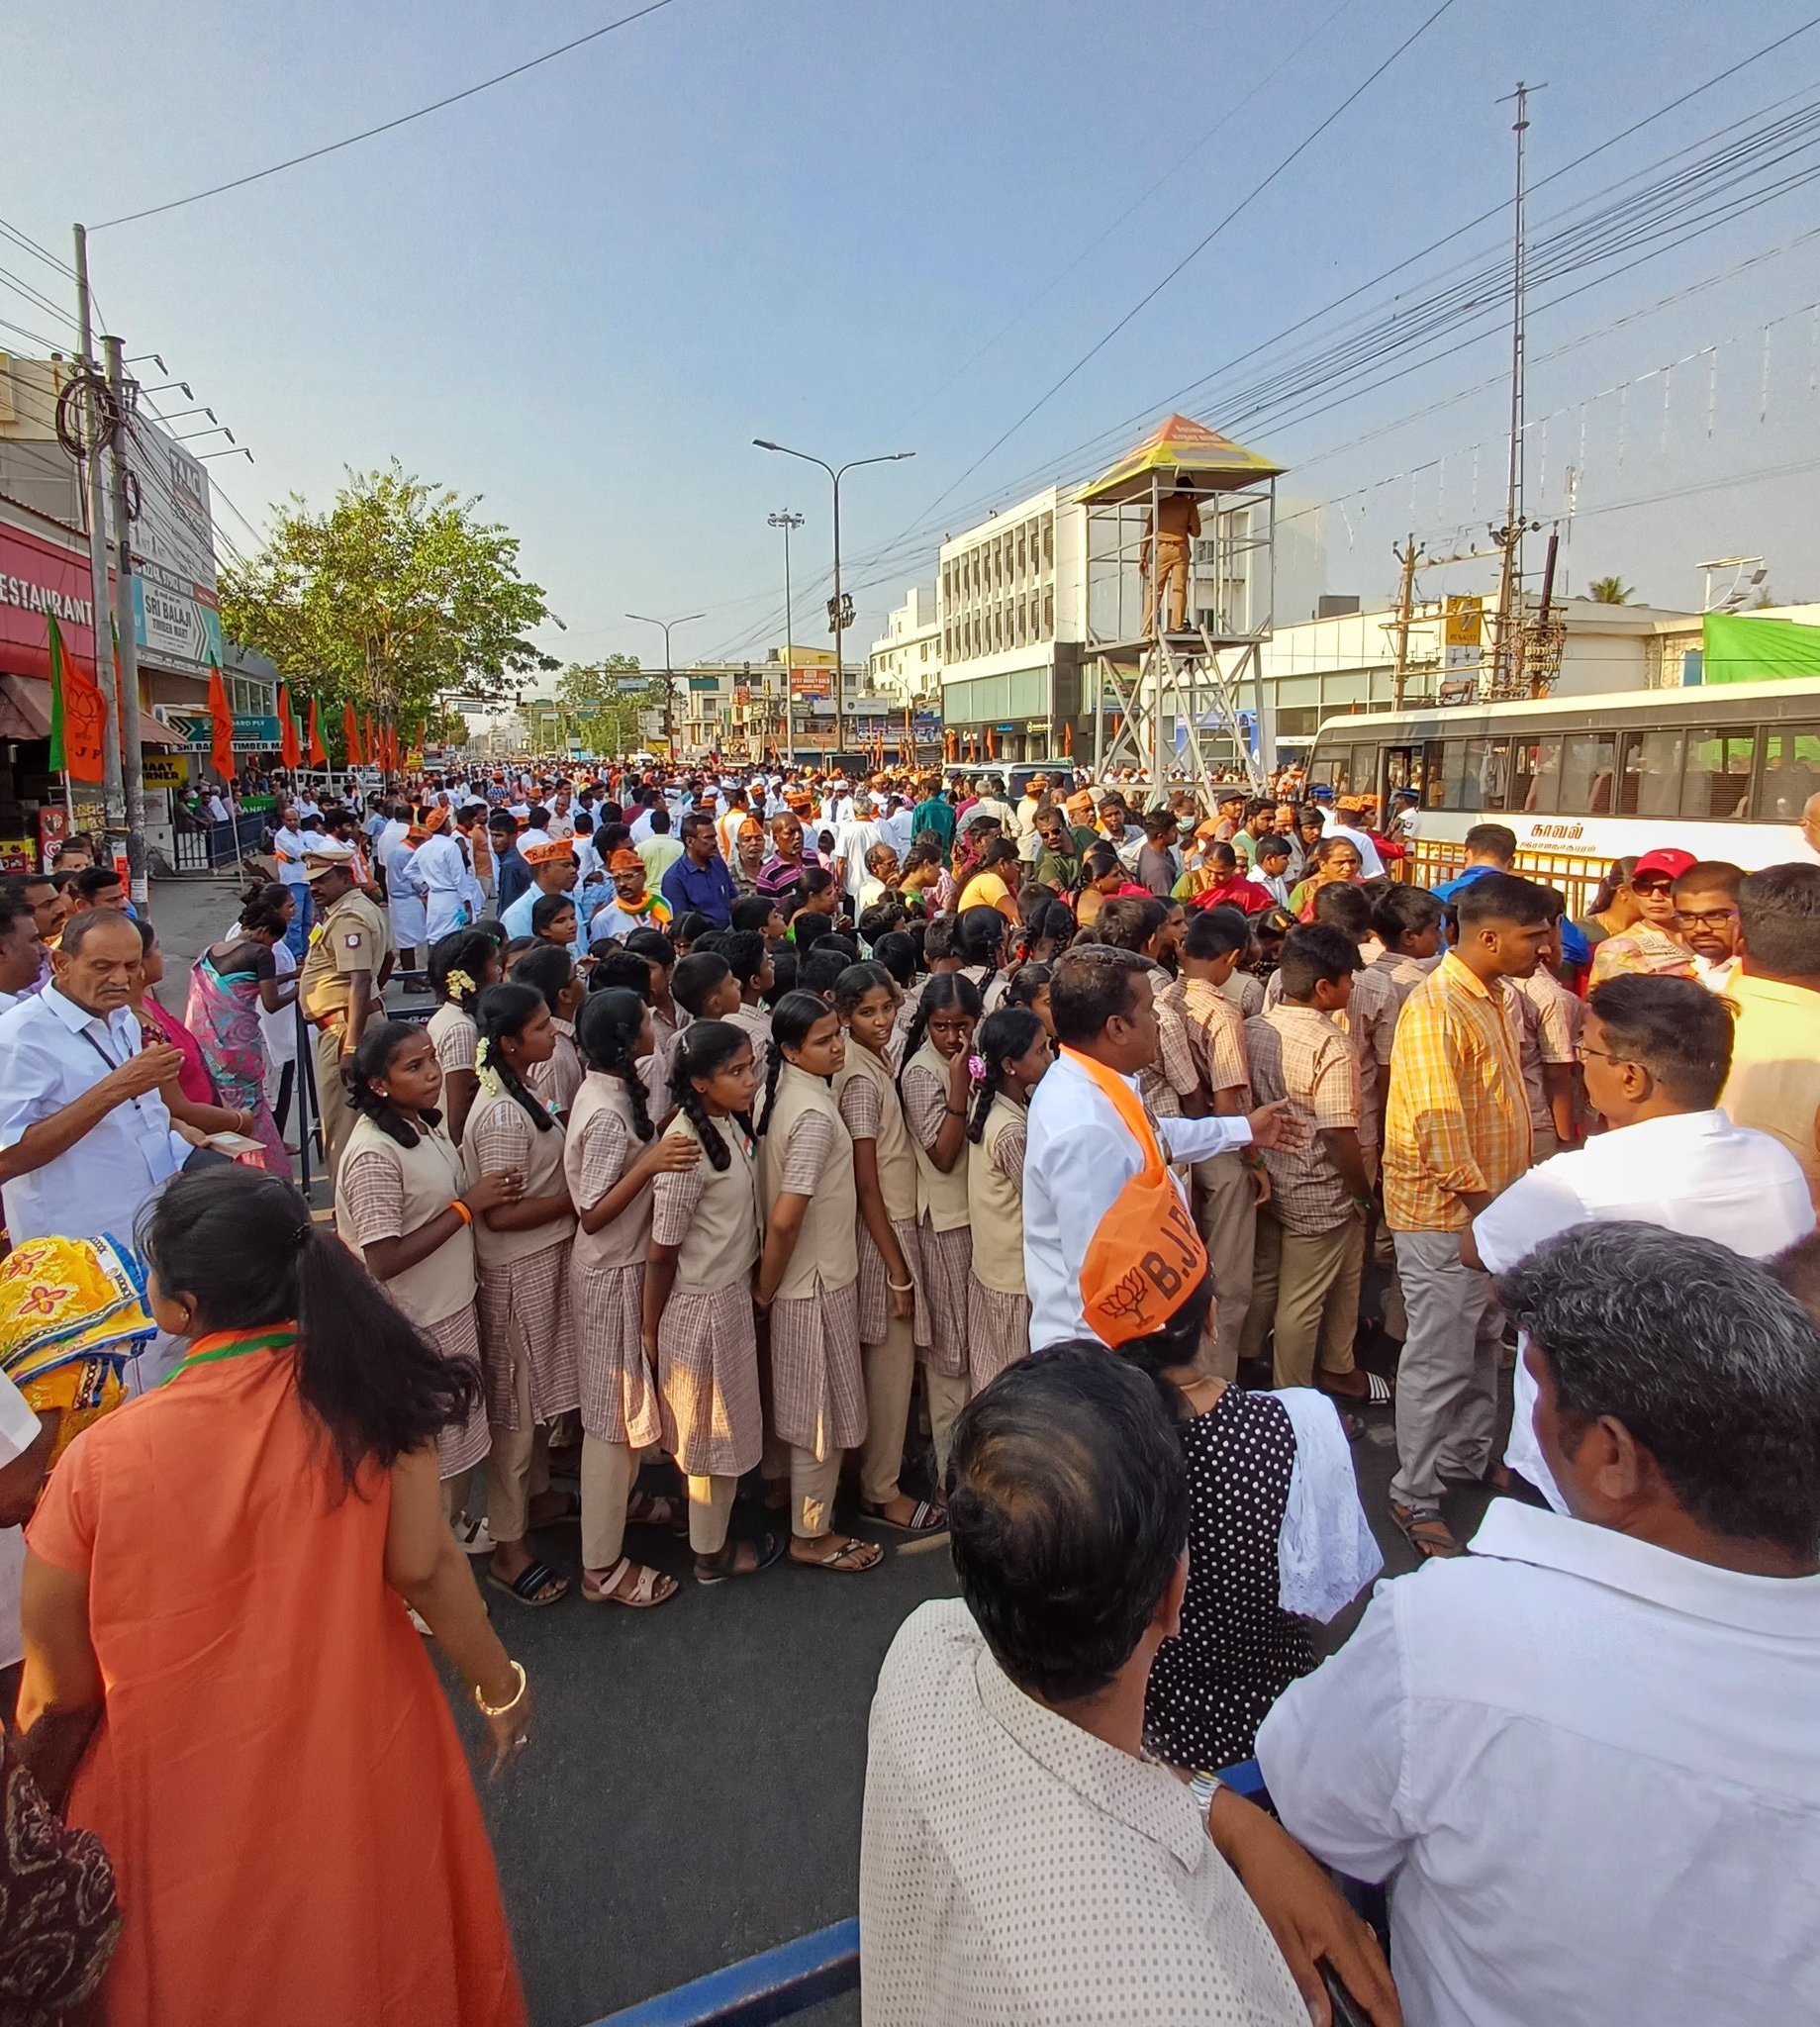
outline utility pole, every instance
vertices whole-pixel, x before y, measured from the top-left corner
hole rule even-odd
[[[1498,660],[1502,664],[1494,681],[1494,695],[1515,695],[1521,679],[1522,642],[1521,636],[1524,448],[1526,341],[1525,320],[1526,254],[1526,167],[1527,100],[1531,92],[1546,86],[1530,87],[1520,79],[1506,102],[1514,102],[1515,177],[1513,220],[1511,372],[1506,511],[1504,529],[1492,532],[1503,551],[1499,596]]]
[[[106,827],[110,833],[125,829],[127,816],[121,758],[120,710],[108,647],[110,605],[103,497],[102,452],[105,440],[115,436],[125,421],[117,406],[110,414],[93,348],[93,311],[88,276],[85,228],[78,224],[73,229],[81,368],[90,381],[89,417],[83,435],[93,607],[94,676],[104,704],[103,791]],[[132,611],[126,600],[128,588],[123,578],[120,634],[123,644],[135,634]],[[129,536],[123,515],[118,531],[125,549]]]
[[[117,545],[116,582],[121,618],[119,627],[120,700],[123,734],[120,750],[124,764],[124,808],[132,904],[137,908],[149,905],[148,851],[145,833],[143,758],[138,725],[140,690],[134,601],[130,592],[134,573],[129,507],[129,470],[124,451],[131,403],[123,363],[121,339],[111,337],[103,338],[108,382],[118,419],[112,445],[113,508]],[[113,695],[112,671],[103,692]]]
[[[641,623],[660,627],[664,637],[664,723],[666,743],[671,747],[671,758],[675,759],[673,671],[671,665],[670,635],[673,627],[703,618],[702,613],[665,620],[626,613],[624,617]]]
[[[1401,565],[1397,610],[1392,709],[1400,713],[1404,704],[1415,573],[1422,549],[1411,532],[1400,551],[1396,551]]]
[[[768,515],[768,526],[782,530],[784,540],[784,566],[786,597],[785,632],[785,745],[784,762],[787,770],[794,760],[794,720],[792,624],[793,602],[790,548],[791,532],[805,525],[804,517],[786,508]]]

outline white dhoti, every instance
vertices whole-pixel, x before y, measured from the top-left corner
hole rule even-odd
[[[395,894],[388,903],[392,938],[396,950],[421,949],[427,941],[427,920],[425,901],[415,894]]]
[[[432,946],[442,936],[464,926],[476,917],[475,912],[462,893],[457,890],[432,889],[425,903],[427,940]]]

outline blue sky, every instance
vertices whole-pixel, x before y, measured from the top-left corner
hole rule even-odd
[[[1437,0],[1286,0],[1278,7],[1079,0],[677,0],[663,12],[442,114],[224,197],[96,235],[91,259],[101,306],[136,353],[156,349],[258,456],[216,467],[251,521],[290,490],[325,504],[343,467],[387,460],[473,494],[523,537],[523,562],[568,627],[545,644],[581,658],[659,645],[622,613],[710,613],[675,636],[677,660],[781,638],[781,552],[767,511],[799,510],[797,637],[819,640],[829,509],[822,475],[749,447],[760,434],[838,459],[912,448],[914,461],[853,475],[842,496],[859,653],[909,582],[931,582],[939,537],[1057,475],[1077,477],[1117,423],[1164,414],[1170,396],[1509,197],[1511,83],[1545,81],[1529,139],[1537,179],[1804,20],[1801,0],[1762,0],[1730,17],[1637,2],[1462,0],[983,467],[937,502],[981,452],[1430,13]],[[1763,550],[1778,595],[1820,597],[1820,533],[1808,471],[1735,487],[1717,481],[1820,459],[1820,247],[1810,187],[1535,316],[1531,452],[1532,506],[1558,511],[1570,462],[1581,466],[1569,562],[1577,586],[1610,569],[1662,604],[1696,604],[1704,555]],[[69,228],[178,196],[408,110],[612,19],[613,0],[484,8],[465,0],[309,0],[285,11],[199,0],[76,17],[29,2],[0,21],[1,216],[64,252]],[[1320,509],[1328,588],[1384,597],[1394,583],[1389,543],[1412,527],[1441,548],[1473,512],[1482,524],[1499,491],[1501,389],[1416,414],[1500,371],[1507,339],[1493,331],[1471,347],[1320,415],[1235,431],[1291,467],[1286,492]],[[1536,220],[1790,94],[1820,93],[1820,29],[1537,193]],[[1497,219],[1408,271],[1410,295],[1454,258],[1497,246]],[[56,293],[57,277],[9,248],[0,264]],[[45,323],[0,283],[0,316]],[[1227,419],[1206,394],[1186,403],[1217,426]],[[1464,568],[1423,588],[1469,588]]]

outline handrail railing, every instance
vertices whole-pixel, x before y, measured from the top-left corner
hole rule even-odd
[[[756,2027],[791,2018],[828,1999],[859,1988],[859,1921],[850,1918],[796,1939],[609,2015],[594,2027]]]

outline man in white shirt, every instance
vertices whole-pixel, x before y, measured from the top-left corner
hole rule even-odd
[[[998,820],[1006,836],[1012,836],[1015,829],[1015,814],[1010,805],[1004,800],[1003,783],[999,776],[977,776],[973,784],[977,799],[968,815],[972,817],[988,817]]]
[[[412,868],[424,894],[426,953],[444,935],[469,921],[468,883],[469,867],[460,842],[452,833],[452,818],[447,806],[437,805],[431,809],[426,827],[430,833],[417,848]]]
[[[1391,1882],[1392,1953],[1407,2027],[1611,2027],[1614,2022],[1732,2027],[1820,2019],[1820,1966],[1813,1887],[1820,1869],[1820,1337],[1806,1312],[1759,1266],[1714,1241],[1638,1223],[1589,1223],[1550,1241],[1499,1282],[1501,1304],[1527,1332],[1539,1441],[1570,1514],[1495,1499],[1466,1556],[1382,1586],[1347,1645],[1283,1695],[1259,1728],[1256,1753],[1285,1827],[1348,1876]]]
[[[1031,1096],[1024,1177],[1024,1270],[1031,1304],[1030,1343],[1034,1349],[1090,1334],[1081,1288],[1081,1271],[1098,1226],[1124,1187],[1146,1167],[1146,1152],[1083,1059],[1099,1064],[1138,1093],[1137,1072],[1158,1060],[1160,1037],[1149,962],[1132,952],[1086,944],[1058,958],[1051,987],[1051,1011],[1061,1054]],[[1288,1115],[1288,1101],[1278,1101],[1246,1116],[1169,1117],[1150,1120],[1167,1162],[1185,1165],[1249,1145],[1297,1145],[1302,1131]]]
[[[53,960],[52,982],[0,1016],[0,1173],[11,1238],[111,1235],[131,1247],[139,1213],[186,1160],[190,1147],[174,1129],[160,1086],[175,1086],[182,1059],[169,1043],[146,1042],[128,1002],[144,950],[137,924],[110,910],[72,917]]]
[[[854,903],[857,915],[858,898],[867,879],[866,857],[871,848],[881,840],[881,828],[874,820],[874,805],[870,794],[857,790],[852,799],[853,817],[836,830],[831,869],[837,882]],[[736,863],[735,856],[729,856],[728,864]]]
[[[1792,1153],[1770,1135],[1736,1125],[1716,1106],[1732,1061],[1732,1022],[1725,1005],[1693,980],[1624,973],[1591,991],[1580,1049],[1588,1101],[1611,1129],[1527,1171],[1478,1215],[1462,1244],[1462,1258],[1494,1274],[1506,1273],[1544,1241],[1586,1221],[1636,1220],[1711,1238],[1749,1259],[1769,1259],[1815,1229],[1815,1215],[1804,1176]],[[1537,1391],[1526,1362],[1519,1358],[1505,1466],[1541,1491],[1558,1511],[1567,1510],[1540,1450],[1532,1422]]]
[[[1394,2000],[1378,1948],[1325,1881],[1265,1814],[1216,1784],[1199,1791],[1143,1755],[1143,1699],[1158,1646],[1177,1629],[1187,1580],[1188,1496],[1184,1451],[1151,1382],[1097,1347],[1077,1344],[1011,1367],[955,1423],[948,1478],[948,1525],[963,1597],[924,1603],[901,1628],[885,1661],[871,1713],[859,1887],[864,2017],[869,2027],[1173,2027],[1190,2022],[1307,2027],[1302,1993],[1321,1989],[1314,1959],[1326,1958],[1377,2023],[1394,2020]]]

